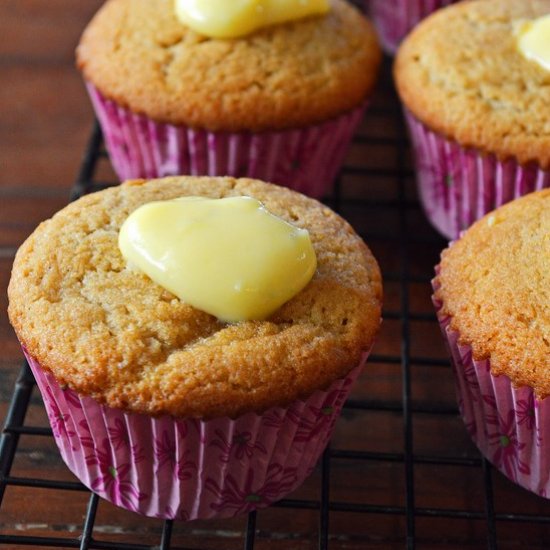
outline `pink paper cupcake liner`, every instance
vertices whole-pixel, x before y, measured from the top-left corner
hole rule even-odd
[[[483,455],[502,473],[513,482],[543,497],[550,498],[550,399],[537,400],[531,387],[515,387],[506,375],[494,376],[491,372],[490,360],[478,361],[474,359],[471,347],[460,343],[460,334],[450,328],[450,317],[443,315],[441,302],[434,298],[434,303],[442,331],[450,352],[460,413],[471,437]],[[437,278],[432,283],[435,291],[438,287]]]
[[[457,238],[461,232],[489,212],[510,201],[524,195],[550,186],[550,173],[533,164],[522,166],[513,159],[502,161],[492,154],[483,154],[475,149],[468,149],[432,131],[409,112],[405,111],[414,151],[418,187],[421,203],[428,219],[441,234],[450,239]]]
[[[435,11],[441,8],[451,4],[459,0],[370,0],[370,13],[377,28],[384,50],[391,55],[395,54],[401,42],[410,31],[423,19]]]
[[[331,190],[336,176],[344,160],[356,128],[362,120],[367,103],[347,113],[323,123],[303,128],[259,133],[243,132],[237,133],[215,132],[155,122],[144,116],[135,114],[103,96],[92,84],[88,83],[87,87],[97,116],[103,131],[105,141],[114,169],[121,180],[140,178],[155,178],[173,175],[196,175],[249,177],[283,185],[309,196],[317,198],[324,196]]]
[[[60,385],[24,350],[43,398],[56,443],[66,464],[82,483],[94,492],[117,506],[152,517],[185,520],[230,517],[268,506],[296,489],[312,471],[330,438],[337,418],[355,380],[364,366],[367,353],[345,378],[337,380],[325,391],[317,391],[304,401],[297,401],[285,408],[272,408],[261,414],[249,413],[235,419],[221,418],[205,421],[196,419],[154,418],[110,408]]]

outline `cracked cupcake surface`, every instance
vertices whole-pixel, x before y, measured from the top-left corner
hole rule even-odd
[[[419,25],[403,43],[396,59],[395,70],[396,83],[403,103],[414,116],[432,130],[463,146],[494,154],[500,159],[513,158],[522,165],[533,162],[545,170],[550,169],[550,72],[522,55],[517,44],[517,28],[524,22],[550,13],[550,0],[534,0],[527,2],[512,0],[481,0],[455,4],[436,13]]]
[[[284,406],[328,386],[358,364],[364,352],[371,347],[380,323],[381,281],[378,266],[367,247],[346,222],[322,204],[287,189],[248,179],[179,177],[147,181],[139,180],[83,197],[40,225],[18,251],[9,288],[9,318],[28,353],[56,377],[58,382],[114,408],[151,414],[207,418],[238,415],[251,411],[260,412],[272,406]],[[126,265],[117,245],[119,228],[131,212],[144,203],[197,194],[213,198],[247,195],[260,200],[270,212],[293,224],[309,231],[319,265],[311,283],[266,320],[224,324],[213,317],[184,303],[145,276]]]
[[[191,30],[179,21],[175,13],[173,0],[109,0],[96,15],[84,33],[77,51],[77,62],[86,79],[99,89],[103,95],[135,113],[142,114],[155,121],[204,128],[212,131],[275,130],[314,124],[335,117],[360,105],[373,89],[381,56],[374,29],[356,9],[342,0],[333,0],[330,13],[267,28],[237,39],[210,39]]]

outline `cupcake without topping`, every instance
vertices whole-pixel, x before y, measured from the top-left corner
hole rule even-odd
[[[548,292],[550,256],[550,190],[543,190],[513,201],[480,219],[443,253],[434,283],[434,302],[438,311],[438,316],[451,351],[461,413],[469,432],[482,453],[503,473],[513,481],[543,496],[550,496],[550,441],[547,436],[550,426],[550,299]]]

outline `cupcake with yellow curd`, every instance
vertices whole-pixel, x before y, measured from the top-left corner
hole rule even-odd
[[[250,177],[285,185],[316,198],[328,192],[342,163],[353,134],[361,119],[376,80],[381,55],[374,28],[355,8],[343,0],[269,0],[240,2],[187,0],[108,0],[86,28],[77,50],[77,63],[85,78],[115,170],[121,180],[142,177],[147,178],[181,174]]]
[[[520,198],[505,205],[478,221],[443,253],[434,283],[434,300],[443,332],[451,352],[460,411],[470,434],[482,453],[505,475],[516,483],[544,497],[550,497],[550,322],[549,270],[550,260],[550,190],[546,189]]]
[[[403,43],[396,58],[395,77],[398,91],[404,105],[415,152],[418,185],[421,199],[428,218],[443,235],[453,238],[486,213],[515,198],[550,185],[550,134],[548,124],[550,111],[550,1],[478,0],[459,3],[439,11],[420,24]]]
[[[382,289],[379,268],[367,247],[344,220],[320,203],[290,190],[250,179],[180,177],[149,181],[137,180],[80,199],[40,225],[17,252],[9,288],[9,315],[39,385],[58,446],[67,465],[88,488],[117,505],[150,516],[181,519],[227,517],[267,506],[297,488],[314,467],[328,440],[342,406],[365,361],[379,327]]]

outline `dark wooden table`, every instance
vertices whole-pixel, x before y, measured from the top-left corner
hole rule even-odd
[[[329,516],[328,547],[332,549],[421,549],[550,548],[550,503],[518,488],[490,468],[485,469],[456,412],[451,373],[431,307],[429,279],[444,242],[431,230],[417,204],[402,126],[387,67],[383,85],[351,151],[341,180],[340,211],[365,237],[385,271],[385,321],[372,359],[354,391],[352,405],[340,419],[332,445],[329,482],[331,510]],[[73,52],[81,30],[102,1],[98,0],[0,0],[0,418],[5,417],[23,358],[8,322],[6,290],[15,249],[40,221],[66,204],[91,130],[93,117],[81,79],[73,64]],[[53,537],[49,547],[78,547],[90,499],[61,461],[52,438],[46,435],[47,420],[39,395],[35,389],[24,421],[28,428],[19,439],[13,467],[0,478],[0,489],[6,488],[0,507],[0,546],[8,548],[41,547],[39,537]],[[249,548],[298,550],[318,548],[322,470],[320,466],[284,507],[275,507],[257,514],[255,545],[249,541]],[[161,544],[164,522],[140,517],[100,501],[93,526],[91,548]],[[171,548],[224,549],[243,548],[247,517],[232,520],[173,524]],[[106,159],[100,161],[99,176],[102,180],[115,181]]]

